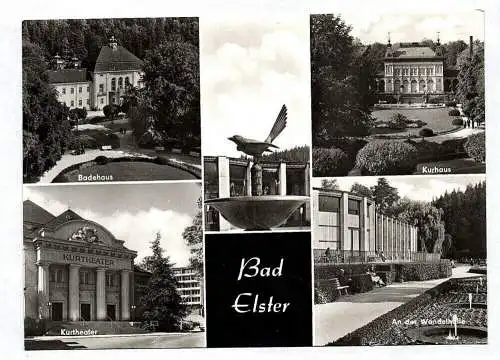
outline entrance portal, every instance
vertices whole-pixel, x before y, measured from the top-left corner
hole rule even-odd
[[[62,321],[63,319],[63,303],[61,302],[53,302],[52,305],[52,314],[51,319],[54,321]]]
[[[107,308],[107,316],[108,320],[115,321],[116,319],[115,313],[116,307],[115,305],[109,305],[108,303]]]
[[[81,303],[81,310],[80,308],[81,319],[84,321],[90,321],[91,319],[91,308],[90,304],[86,303]]]

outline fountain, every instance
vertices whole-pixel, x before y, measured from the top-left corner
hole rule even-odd
[[[310,198],[306,196],[274,195],[264,195],[262,189],[262,171],[261,160],[264,152],[271,152],[271,148],[278,148],[271,142],[286,128],[287,109],[284,104],[268,136],[264,142],[246,138],[237,135],[227,138],[237,144],[237,149],[252,157],[253,163],[251,170],[251,196],[242,196],[221,198],[206,200],[205,204],[212,206],[229,222],[236,227],[246,230],[268,230],[281,225],[302,205]]]

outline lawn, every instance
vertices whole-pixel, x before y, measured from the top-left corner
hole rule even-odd
[[[448,115],[449,108],[432,108],[430,109],[396,109],[376,110],[372,112],[372,116],[379,120],[381,120],[385,122],[389,120],[393,114],[400,113],[411,120],[421,120],[427,123],[424,127],[432,129],[435,133],[452,130],[456,127],[452,123],[454,117]],[[372,130],[372,134],[380,134],[417,135],[421,128],[409,128],[402,130],[391,130],[384,128],[376,128]]]
[[[70,182],[78,182],[78,173],[85,176],[92,175],[107,176],[112,175],[112,181],[138,181],[161,180],[178,180],[197,179],[197,177],[190,173],[181,169],[167,165],[160,165],[148,162],[134,161],[129,161],[125,162],[111,162],[105,165],[98,165],[81,168],[79,171],[72,171],[66,174],[67,177]]]

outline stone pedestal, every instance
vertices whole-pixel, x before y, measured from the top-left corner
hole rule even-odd
[[[79,292],[79,273],[80,265],[70,264],[69,267],[69,282],[68,305],[68,316],[69,320],[74,321],[78,321],[80,317]]]
[[[252,196],[262,196],[263,192],[262,191],[262,168],[260,164],[256,163],[255,162],[251,169],[252,185]]]

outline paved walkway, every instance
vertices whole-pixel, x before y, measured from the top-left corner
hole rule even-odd
[[[445,134],[425,138],[426,141],[430,141],[438,143],[441,143],[447,140],[465,138],[472,135],[486,131],[483,129],[485,128],[462,128],[462,129]]]
[[[416,282],[396,283],[364,293],[352,295],[343,296],[338,300],[332,303],[314,305],[314,320],[315,324],[314,343],[315,346],[321,346],[338,339],[359,328],[426,291],[449,279],[449,278]],[[466,277],[481,276],[478,274],[466,273],[471,266],[461,266],[453,269],[452,277]]]

